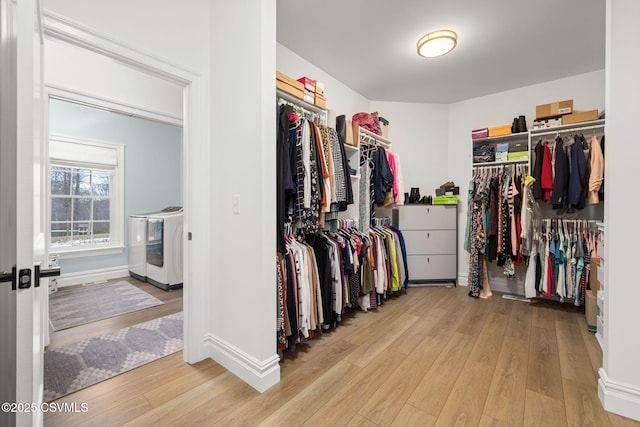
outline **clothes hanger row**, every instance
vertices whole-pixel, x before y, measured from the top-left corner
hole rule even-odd
[[[287,99],[277,97],[278,105],[288,105],[294,108],[294,112],[301,116],[305,117],[310,120],[317,124],[326,124],[326,115],[313,111],[311,111],[298,104]]]
[[[514,173],[518,174],[523,173],[528,173],[528,164],[514,164],[510,165],[504,165],[482,166],[475,166],[474,173],[474,178],[485,177],[491,177],[505,173]]]

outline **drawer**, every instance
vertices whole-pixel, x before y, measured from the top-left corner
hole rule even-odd
[[[456,279],[457,275],[456,255],[407,255],[407,261],[410,281],[433,280]]]
[[[407,230],[444,229],[456,229],[457,215],[457,210],[455,205],[444,206],[428,205],[418,205],[414,206],[409,205],[398,208],[394,212],[394,217],[397,213],[397,225],[402,231]]]
[[[407,254],[414,255],[445,254],[456,254],[456,230],[409,230],[403,231],[407,252]]]

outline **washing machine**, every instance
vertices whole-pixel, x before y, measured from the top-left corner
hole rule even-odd
[[[147,215],[146,267],[146,276],[148,282],[164,290],[170,290],[181,287],[183,283],[183,213],[182,209],[174,212],[163,212]]]
[[[128,255],[129,273],[132,278],[147,282],[146,255],[147,233],[147,214],[137,214],[129,216],[128,239]]]

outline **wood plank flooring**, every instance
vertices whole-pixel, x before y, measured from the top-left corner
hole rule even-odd
[[[597,369],[601,364],[602,354],[593,334],[587,332],[583,313],[574,307],[545,301],[528,304],[504,299],[497,293],[487,300],[470,299],[465,288],[419,287],[393,298],[376,310],[365,313],[354,310],[345,315],[342,326],[321,335],[292,353],[286,353],[281,365],[281,381],[262,395],[209,359],[193,365],[185,364],[179,352],[62,398],[58,402],[89,403],[88,413],[45,413],[45,426],[171,425],[176,426],[432,426],[440,425],[504,426],[632,426],[640,423],[604,411],[597,396]],[[162,310],[157,307],[52,334],[52,345],[61,345],[161,316],[182,309],[182,291],[167,292],[130,280],[166,302]]]

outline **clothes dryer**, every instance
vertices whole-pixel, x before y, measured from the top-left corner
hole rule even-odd
[[[148,215],[147,220],[146,269],[148,282],[164,290],[170,290],[181,287],[183,283],[183,213],[181,209],[175,212],[164,212]]]

